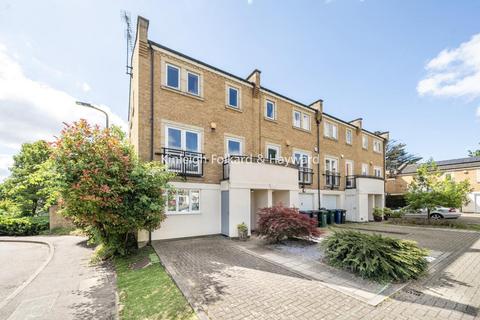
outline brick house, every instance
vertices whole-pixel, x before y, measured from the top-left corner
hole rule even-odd
[[[468,204],[461,208],[460,208],[462,212],[471,213],[480,213],[480,157],[469,157],[464,158],[445,160],[436,162],[438,169],[442,172],[443,176],[448,176],[457,181],[468,180],[473,190],[468,196],[470,201]],[[386,180],[386,192],[389,198],[396,198],[401,199],[408,190],[408,186],[412,181],[419,165],[417,164],[412,164],[401,167],[395,172],[390,173]]]
[[[325,208],[346,208],[348,219],[354,221],[371,221],[373,207],[384,207],[384,146],[389,133],[378,135],[362,128],[362,119],[344,121],[324,112],[322,99],[307,105],[266,88],[261,82],[261,72],[255,69],[249,76],[242,78],[163,46],[148,39],[149,21],[139,16],[132,60],[132,75],[129,117],[129,137],[141,159],[147,161],[162,161],[178,175],[172,183],[175,188],[168,209],[168,217],[159,229],[152,233],[152,239],[161,239],[214,234],[237,236],[236,225],[245,222],[252,231],[256,226],[258,208],[279,204],[307,209]],[[144,242],[149,235],[142,233],[139,240]]]

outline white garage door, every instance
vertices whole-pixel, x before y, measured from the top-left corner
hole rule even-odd
[[[337,205],[338,196],[334,195],[323,195],[322,200],[322,207],[324,207],[327,209],[336,209],[338,208]]]
[[[314,200],[313,194],[303,193],[299,193],[299,209],[302,210],[313,210],[313,198]]]

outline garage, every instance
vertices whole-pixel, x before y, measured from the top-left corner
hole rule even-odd
[[[313,210],[314,208],[314,195],[309,193],[299,193],[299,209],[302,210]]]
[[[338,207],[338,200],[339,196],[335,195],[323,195],[322,198],[322,207],[323,207],[327,209],[337,209]]]

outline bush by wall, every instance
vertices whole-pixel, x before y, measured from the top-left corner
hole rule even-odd
[[[279,206],[269,207],[261,209],[260,211],[257,231],[260,236],[265,238],[270,242],[277,242],[288,238],[297,237],[304,238],[317,237],[321,234],[317,227],[318,221],[299,214],[298,209]]]
[[[45,230],[49,230],[49,224],[48,217],[26,217],[16,218],[5,216],[0,216],[0,235],[7,236],[23,236],[36,235]]]
[[[428,263],[426,259],[427,253],[425,249],[419,248],[415,242],[411,241],[396,239],[375,234],[368,234],[350,230],[348,231],[336,231],[321,243],[325,250],[327,262],[333,266],[345,269],[366,278],[381,282],[392,281],[401,281],[401,282],[421,276],[427,269]]]

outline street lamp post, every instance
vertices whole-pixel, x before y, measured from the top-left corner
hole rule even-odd
[[[91,104],[86,102],[76,101],[76,104],[82,106],[94,109],[101,112],[105,115],[106,119],[106,128],[109,128],[109,118],[107,112]]]

